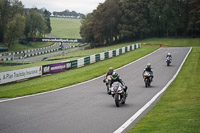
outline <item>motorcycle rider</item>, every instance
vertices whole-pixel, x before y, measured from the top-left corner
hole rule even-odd
[[[113,74],[113,68],[111,66],[108,71],[105,76],[105,77],[103,81],[104,83],[106,81],[107,77],[108,76]]]
[[[145,71],[149,72],[151,76],[150,77],[152,78],[150,78],[152,82],[153,78],[153,71],[151,67],[151,65],[152,64],[148,63],[146,68],[144,70],[143,75],[144,75]],[[144,76],[143,76],[143,77],[144,77]]]
[[[124,88],[125,94],[127,91],[127,86],[125,86],[124,82],[123,82],[121,78],[120,80],[118,73],[117,72],[113,72],[111,81],[110,86],[111,87],[113,86],[111,85],[115,82],[120,82],[122,86],[123,90]]]
[[[113,68],[111,67],[110,67],[104,78],[103,82],[106,83],[107,89],[107,93],[110,94],[111,94],[110,88],[109,85],[110,87],[110,82],[108,82],[106,81],[109,75],[112,76],[113,72]]]
[[[167,58],[168,57],[172,58],[172,57],[171,53],[168,53],[166,57]]]
[[[169,56],[170,61],[172,61],[172,57],[171,53],[168,53],[166,57],[166,60]]]

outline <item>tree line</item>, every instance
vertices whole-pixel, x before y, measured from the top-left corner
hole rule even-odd
[[[8,46],[9,47],[17,41],[26,38],[30,37],[43,36],[45,32],[46,33],[50,33],[51,31],[50,17],[51,13],[45,9],[38,10],[37,8],[27,9],[24,8],[24,6],[20,0],[0,0],[0,42],[2,42]]]
[[[85,41],[90,43],[91,47],[94,47],[107,45],[111,45],[119,42],[136,40],[151,37],[167,37],[174,36],[178,37],[185,36],[189,36],[193,37],[200,36],[200,0],[107,0],[98,6],[96,10],[86,16],[82,21],[82,25],[80,31],[81,36]]]
[[[66,11],[58,12],[54,11],[53,14],[55,17],[70,17],[81,18],[85,17],[85,15],[80,13],[78,13],[74,11],[64,10]]]

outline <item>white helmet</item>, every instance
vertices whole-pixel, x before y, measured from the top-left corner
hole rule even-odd
[[[111,67],[109,68],[109,72],[113,73],[111,72],[113,72],[113,68]]]
[[[171,53],[166,54],[169,55],[171,55]]]
[[[149,62],[147,65],[147,68],[151,68],[151,64]]]

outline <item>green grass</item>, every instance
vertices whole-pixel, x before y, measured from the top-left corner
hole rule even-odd
[[[79,32],[80,32],[81,20],[82,19],[77,19],[61,18],[56,18],[52,17],[50,18],[51,22],[52,29],[51,34],[52,34],[59,37],[64,38],[81,38]]]
[[[137,59],[149,53],[160,47],[156,46],[146,46],[131,52],[129,52],[125,54],[103,61],[101,61],[92,65],[89,65],[82,68],[71,70],[64,72],[45,77],[37,78],[23,82],[18,83],[14,83],[0,86],[0,98],[7,98],[20,96],[38,93],[41,92],[52,90],[67,86],[85,81],[99,76],[104,74],[108,69],[111,65],[114,69],[120,67]]]
[[[194,46],[192,47],[200,46],[200,38],[152,38],[150,39],[145,39],[140,41],[141,43],[154,44],[163,44],[163,46],[172,47],[181,47],[179,46],[183,47]]]
[[[200,86],[199,88],[200,82],[200,76],[199,78],[200,70],[200,47],[194,47],[188,58],[185,63],[181,71],[175,80],[171,85],[166,91],[154,108],[145,115],[139,123],[135,125],[132,129],[127,132],[129,133],[147,133],[145,132],[152,133],[199,133],[200,131]]]

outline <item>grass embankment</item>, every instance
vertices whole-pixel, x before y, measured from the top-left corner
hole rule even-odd
[[[20,96],[42,92],[56,89],[67,86],[85,81],[99,76],[104,74],[108,69],[111,66],[116,69],[117,68],[127,64],[157,49],[160,46],[145,46],[141,48],[113,58],[103,61],[101,61],[92,65],[89,65],[82,68],[71,70],[64,72],[45,77],[37,78],[23,82],[10,84],[6,85],[0,86],[0,98],[7,98]]]
[[[61,18],[56,18],[52,17],[50,18],[51,22],[52,29],[51,34],[55,35],[62,38],[81,38],[79,33],[81,24],[81,19],[77,19]]]
[[[145,132],[152,133],[199,133],[200,131],[200,86],[199,88],[200,82],[200,76],[199,78],[200,70],[200,47],[194,47],[188,58],[185,63],[181,71],[175,80],[166,91],[154,108],[145,115],[140,121],[140,122],[135,125],[128,133],[147,133]],[[200,44],[194,45],[199,46]],[[183,46],[188,46],[187,44]]]

